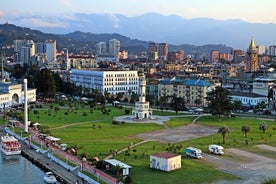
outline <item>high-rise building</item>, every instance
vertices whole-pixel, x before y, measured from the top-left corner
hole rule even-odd
[[[276,56],[276,45],[271,45],[273,46],[269,46],[269,53],[267,53],[271,56]]]
[[[159,43],[158,46],[158,56],[161,61],[164,61],[168,59],[168,44],[166,43]]]
[[[41,53],[46,53],[46,44],[41,42],[37,42],[39,43],[35,43],[35,52],[36,54]]]
[[[120,51],[120,41],[116,39],[113,39],[109,40],[109,53],[115,57],[116,58],[118,58],[118,55]]]
[[[97,56],[102,55],[108,54],[107,53],[107,47],[105,42],[99,42],[98,44],[97,42],[96,49],[96,54]]]
[[[158,52],[158,48],[156,43],[152,42],[150,42],[148,46],[148,53],[151,53]]]
[[[33,41],[34,40],[14,40],[14,44],[15,62],[20,63],[21,65],[25,64],[23,63],[30,64],[31,60],[31,57],[35,55],[35,45]]]
[[[266,46],[262,45],[259,45],[258,48],[258,53],[259,55],[263,55],[266,54],[267,49]]]
[[[219,53],[219,60],[230,61],[230,57],[231,59],[230,54],[230,53]]]
[[[247,50],[247,67],[246,71],[249,72],[256,72],[258,69],[258,50],[255,43],[253,35],[251,41],[251,42],[248,49]]]
[[[168,52],[168,61],[171,61],[169,62],[177,64],[184,60],[184,52],[185,51],[182,50],[178,51]]]
[[[215,50],[211,50],[213,51],[210,51],[210,61],[213,62],[218,62],[219,60],[219,51]]]
[[[233,53],[233,59],[235,63],[241,63],[243,60],[244,56],[244,52],[242,50],[238,49],[239,50],[234,50]]]
[[[56,41],[54,40],[48,40],[45,42],[46,46],[46,53],[48,57],[48,62],[52,62],[56,61]]]

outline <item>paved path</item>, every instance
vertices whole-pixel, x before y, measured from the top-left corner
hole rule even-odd
[[[63,158],[67,158],[69,162],[71,162],[79,166],[79,169],[82,169],[81,168],[86,171],[103,181],[108,184],[116,184],[118,183],[116,178],[114,178],[100,170],[97,169],[93,166],[89,164],[83,164],[82,160],[81,160],[75,156],[64,151],[59,148],[52,145],[48,145],[50,146],[49,149],[50,150],[59,155],[63,157]],[[46,148],[46,142],[41,139],[38,137],[39,133],[38,131],[32,129],[28,132],[32,134],[32,141],[34,141],[40,144],[43,144]],[[24,128],[24,125],[22,124],[21,123],[21,127]],[[76,124],[81,124],[79,123],[78,123]],[[72,126],[72,124],[69,125]]]

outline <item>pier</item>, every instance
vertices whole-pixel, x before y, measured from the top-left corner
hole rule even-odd
[[[74,183],[83,184],[99,184],[99,180],[104,183],[109,184],[122,184],[118,180],[89,164],[83,165],[83,162],[76,157],[61,150],[61,149],[51,145],[50,144],[48,149],[44,150],[28,141],[27,138],[23,138],[13,132],[6,127],[0,124],[1,133],[8,133],[16,137],[20,142],[22,146],[21,150],[21,154],[39,167],[46,172],[51,171],[55,175],[57,179],[60,183],[69,184],[76,184]],[[55,157],[53,153],[57,154],[67,159],[71,162],[77,166],[73,167],[62,161]],[[43,143],[39,140],[37,132],[32,131],[32,141]],[[97,178],[97,181],[84,174],[82,171],[85,171]]]
[[[73,171],[68,170],[55,162],[49,159],[46,155],[39,153],[35,150],[34,149],[30,149],[28,145],[22,142],[21,143],[22,147],[21,154],[44,171],[46,172],[49,171],[53,172],[55,176],[60,183],[69,184],[75,184],[77,180],[81,182],[81,178],[77,176],[77,173]]]

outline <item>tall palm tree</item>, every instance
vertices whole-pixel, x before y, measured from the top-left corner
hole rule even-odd
[[[244,134],[245,139],[247,137],[247,133],[250,132],[250,127],[247,125],[243,125],[241,129],[241,130]]]
[[[262,130],[263,132],[264,134],[267,129],[268,129],[268,125],[264,122],[262,122],[259,126],[259,130]]]
[[[228,127],[224,126],[222,128],[221,126],[218,130],[218,133],[221,133],[223,138],[223,144],[225,144],[226,140],[225,142],[226,138],[226,134],[229,134],[230,133],[230,129]]]

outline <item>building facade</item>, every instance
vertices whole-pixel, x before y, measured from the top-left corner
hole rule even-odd
[[[168,172],[171,171],[181,168],[181,155],[175,153],[163,152],[159,152],[161,153],[157,153],[150,155],[150,168]]]
[[[71,71],[70,80],[79,86],[82,86],[83,90],[86,89],[95,89],[99,90],[104,96],[105,92],[106,92],[112,95],[112,94],[116,94],[121,93],[124,95],[138,94],[139,85],[139,81],[138,72],[136,71],[130,71],[124,70],[120,71],[116,70],[116,71],[111,70],[107,71],[95,70],[84,70],[72,69]]]
[[[0,109],[2,109],[4,110],[10,107],[17,106],[23,104],[24,100],[24,92],[22,84],[15,84],[8,82],[0,82]],[[36,100],[36,89],[29,89],[28,88],[27,93],[28,102],[35,102]]]
[[[188,106],[207,106],[207,100],[206,102],[207,93],[208,89],[214,86],[212,84],[203,80],[199,79],[190,79],[186,80],[175,79],[171,80],[161,80],[158,85],[158,99],[159,101],[161,97],[166,96],[174,96],[178,97],[183,98]],[[200,98],[200,104],[197,104],[197,102]]]
[[[48,62],[55,62],[56,60],[56,41],[54,40],[48,40],[44,43],[46,44],[45,48],[46,46],[46,53],[48,58]]]
[[[109,54],[113,55],[114,57],[118,59],[118,55],[120,51],[120,41],[116,39],[113,39],[109,40]]]

